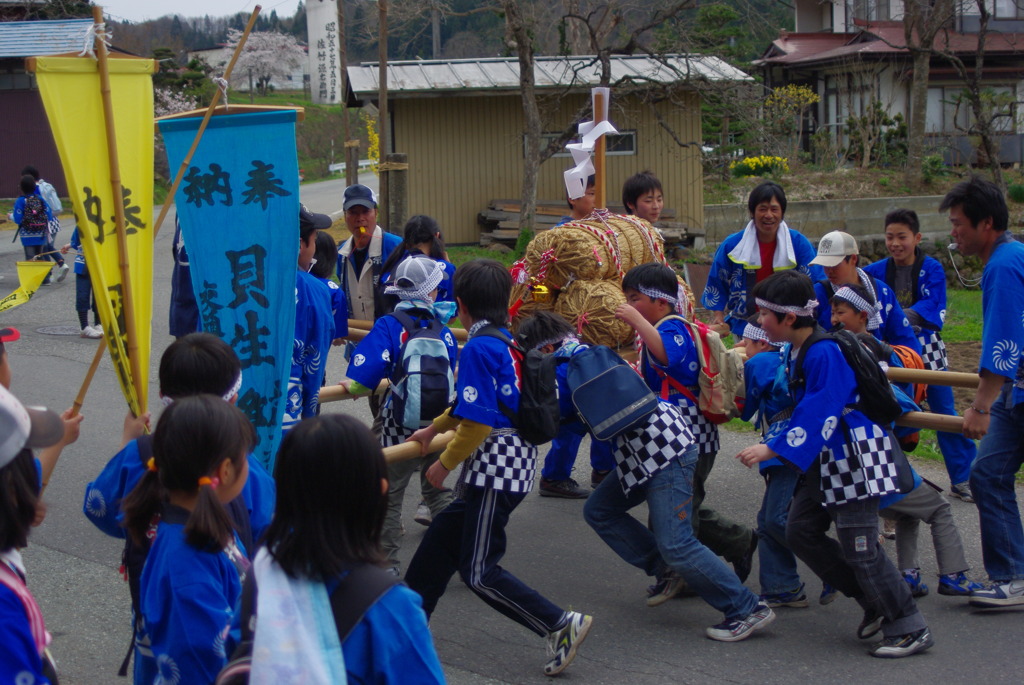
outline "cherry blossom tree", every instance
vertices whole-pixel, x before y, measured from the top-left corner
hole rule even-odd
[[[287,76],[306,59],[306,52],[294,36],[271,31],[250,33],[232,73],[232,85],[249,83],[254,85],[260,95],[266,95],[269,85],[274,78]],[[236,29],[229,29],[226,48],[233,53],[243,33]]]

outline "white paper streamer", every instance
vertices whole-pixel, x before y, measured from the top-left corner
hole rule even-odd
[[[610,97],[610,88],[593,88],[592,93],[592,109],[596,111],[596,95],[603,93],[603,121],[597,122],[592,121],[579,123],[578,130],[581,137],[580,142],[567,144],[566,148],[573,157],[574,166],[564,172],[564,181],[568,197],[572,199],[577,199],[585,195],[588,177],[596,173],[591,156],[597,141],[602,135],[618,133],[616,129],[607,119],[608,105]]]

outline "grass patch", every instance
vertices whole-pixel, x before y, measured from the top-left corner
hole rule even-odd
[[[516,256],[514,252],[500,252],[483,247],[473,246],[453,246],[447,248],[448,252],[449,260],[457,267],[473,259],[482,258],[495,259],[508,268],[516,261]]]
[[[721,427],[733,431],[742,432],[757,433],[758,429],[753,423],[744,421],[738,418],[735,418],[721,425]]]
[[[947,295],[947,317],[942,333],[942,338],[947,342],[972,342],[981,340],[982,330],[982,293],[978,290],[948,290]]]

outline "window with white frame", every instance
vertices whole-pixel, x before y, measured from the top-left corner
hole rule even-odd
[[[852,5],[852,14],[855,19],[882,21],[888,21],[893,19],[890,0],[853,0]]]
[[[928,100],[926,119],[926,129],[927,133],[965,134],[974,120],[970,105],[964,95],[964,88],[948,86],[946,87],[929,87],[927,95]],[[998,110],[993,120],[993,128],[997,133],[1010,134],[1016,132],[1016,88],[1012,86],[986,86],[985,90],[992,94],[994,103]]]
[[[1024,3],[1020,0],[994,0],[993,16],[997,19],[1024,19]]]

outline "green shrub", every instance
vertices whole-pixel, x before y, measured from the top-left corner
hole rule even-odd
[[[1020,203],[1024,203],[1024,184],[1012,184],[1008,186],[1008,196],[1013,202]]]

